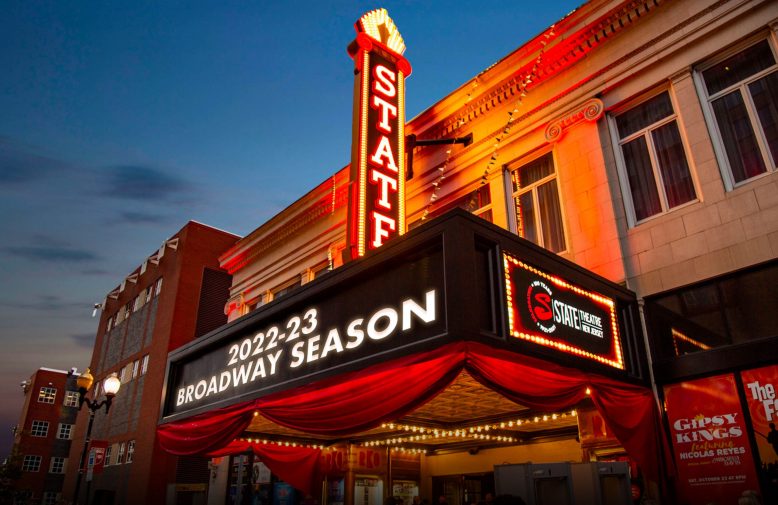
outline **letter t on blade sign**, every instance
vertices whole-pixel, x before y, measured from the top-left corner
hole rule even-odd
[[[410,63],[401,55],[405,49],[402,37],[385,9],[376,9],[365,14],[356,22],[357,38],[347,47],[355,65],[353,122],[348,223],[346,261],[364,256],[369,249],[376,249],[392,238],[405,234],[405,94],[404,81],[411,71]]]

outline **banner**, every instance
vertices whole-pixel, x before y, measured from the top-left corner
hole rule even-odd
[[[778,431],[775,426],[778,422],[778,366],[774,365],[767,367],[741,372],[745,398],[751,417],[753,431],[760,463],[759,473],[761,477],[762,489],[765,498],[771,497],[775,500],[778,495]]]
[[[730,374],[670,385],[664,388],[667,415],[669,421],[676,464],[679,477],[678,487],[680,503],[695,505],[704,505],[710,503],[737,503],[744,491],[758,491],[759,487],[745,420],[742,411],[734,376]]]

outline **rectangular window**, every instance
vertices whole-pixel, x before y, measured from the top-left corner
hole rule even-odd
[[[123,442],[119,444],[119,447],[117,455],[117,459],[116,464],[123,464],[124,462],[124,458],[126,445]]]
[[[769,171],[775,171],[778,160],[778,67],[772,47],[768,40],[763,40],[704,69],[696,75],[699,86],[706,99],[708,109],[719,143],[717,153],[721,165],[725,167],[724,177],[731,187]]]
[[[49,422],[47,421],[33,420],[31,426],[31,436],[36,437],[47,437],[48,433],[49,426]]]
[[[132,463],[134,457],[135,445],[135,440],[132,440],[128,442],[127,448],[126,463]]]
[[[633,213],[632,217],[636,223],[696,199],[696,193],[675,113],[669,93],[665,91],[616,116],[614,122],[619,146],[617,159],[625,195]]]
[[[139,364],[140,364],[139,360],[135,360],[133,363],[132,368],[132,378],[136,378],[138,376],[139,372]]]
[[[65,469],[67,458],[63,457],[52,457],[51,459],[49,472],[56,474],[61,474],[65,473]]]
[[[66,391],[64,401],[64,406],[69,407],[78,407],[79,399],[79,395],[78,391]]]
[[[71,439],[72,437],[73,424],[60,423],[57,436],[58,439]]]
[[[145,375],[148,370],[149,356],[147,353],[147,355],[143,356],[141,364],[141,375]]]
[[[121,369],[120,376],[121,383],[124,384],[128,382],[132,379],[132,363],[128,363]]]
[[[56,395],[56,388],[48,387],[41,387],[38,398],[38,402],[51,404],[55,403]]]
[[[550,152],[538,158],[518,166],[510,166],[512,183],[517,232],[520,236],[556,253],[566,250],[566,243],[563,224],[562,210],[558,195],[557,180],[552,153]]]
[[[114,317],[109,317],[106,324],[106,332],[110,332],[113,328]]]
[[[56,505],[61,502],[61,497],[62,497],[61,493],[56,492],[52,491],[47,491],[43,493],[43,498],[42,505]]]
[[[493,223],[490,188],[488,184],[484,184],[478,188],[435,210],[428,215],[426,219],[430,219],[442,215],[451,210],[457,208],[463,209],[488,221]]]
[[[154,289],[154,297],[158,296],[161,292],[163,279],[161,277],[156,281]]]
[[[301,285],[302,278],[298,275],[292,280],[272,290],[272,299],[274,300],[281,297],[297,288]]]
[[[25,455],[23,460],[22,469],[23,472],[39,472],[42,458],[43,457],[35,455]]]
[[[106,448],[105,457],[105,461],[104,466],[110,466],[111,464],[111,460],[113,445],[108,445]]]

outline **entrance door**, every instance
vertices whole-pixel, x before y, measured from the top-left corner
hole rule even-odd
[[[241,455],[231,456],[230,466],[229,485],[227,491],[226,505],[251,505],[252,501],[252,484],[251,479],[253,468],[253,454],[243,454]]]

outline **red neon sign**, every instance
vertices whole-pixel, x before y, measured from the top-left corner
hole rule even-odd
[[[348,252],[352,259],[363,256],[368,249],[376,249],[392,238],[405,233],[405,126],[404,80],[410,73],[410,65],[402,56],[404,45],[398,31],[383,8],[365,14],[356,24],[358,34],[356,40],[349,47],[349,53],[354,60],[356,69],[351,169],[352,191],[349,209]]]

